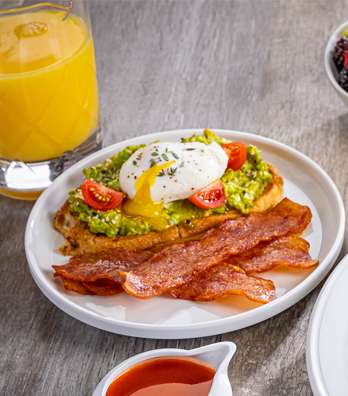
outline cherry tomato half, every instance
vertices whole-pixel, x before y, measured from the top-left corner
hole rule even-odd
[[[126,194],[116,191],[112,189],[87,179],[87,180],[83,182],[81,189],[82,189],[82,194],[84,198],[88,205],[97,210],[106,211],[118,207],[122,202]]]
[[[188,198],[192,203],[201,208],[206,209],[213,209],[219,207],[225,203],[227,199],[224,190],[222,182],[218,180],[199,191],[195,194]]]
[[[221,146],[229,157],[227,168],[230,168],[235,171],[239,170],[245,162],[245,161],[247,157],[247,150],[245,144],[241,142],[235,142],[233,143],[225,144]]]

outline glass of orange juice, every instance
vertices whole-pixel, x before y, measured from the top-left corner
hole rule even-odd
[[[102,131],[100,126],[98,92],[93,41],[87,4],[86,0],[57,0],[54,4],[20,0],[20,7],[13,8],[15,1],[11,0],[12,9],[0,8],[0,193],[11,197],[25,199],[36,199],[44,189],[48,187],[56,177],[68,167],[85,156],[101,148],[102,142]]]

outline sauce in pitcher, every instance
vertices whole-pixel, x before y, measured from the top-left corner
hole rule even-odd
[[[129,368],[115,378],[106,392],[106,396],[178,396],[208,396],[215,373],[215,369],[209,365],[192,358],[178,357],[164,357],[146,360]]]

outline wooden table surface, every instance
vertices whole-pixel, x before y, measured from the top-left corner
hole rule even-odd
[[[104,146],[133,137],[160,131],[187,128],[219,128],[243,131],[275,139],[300,151],[312,159],[326,171],[337,185],[347,209],[348,199],[348,110],[333,90],[325,74],[323,59],[325,45],[332,31],[346,19],[347,2],[323,0],[273,1],[212,1],[122,1],[100,0],[90,2],[91,21],[95,43],[101,106],[101,119],[105,135]],[[238,331],[209,337],[183,340],[152,340],[118,335],[97,329],[80,322],[61,311],[44,296],[31,277],[24,250],[24,234],[27,218],[35,202],[14,200],[1,196],[0,201],[0,352],[0,394],[5,396],[20,395],[92,395],[94,389],[105,374],[123,360],[143,351],[165,347],[192,348],[223,340],[230,340],[236,343],[238,349],[230,365],[229,374],[235,396],[312,395],[306,367],[306,336],[311,312],[324,281],[304,298],[286,311],[261,323]],[[348,252],[346,240],[339,258]]]

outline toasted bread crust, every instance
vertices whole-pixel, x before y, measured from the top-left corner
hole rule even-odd
[[[67,200],[56,215],[54,222],[55,229],[61,233],[66,239],[66,243],[58,250],[65,255],[79,255],[89,253],[96,253],[107,249],[121,247],[132,251],[136,251],[154,248],[159,245],[174,243],[183,238],[190,238],[202,233],[211,228],[219,226],[222,222],[228,218],[235,218],[242,215],[240,211],[236,210],[232,210],[222,214],[217,214],[207,217],[195,219],[190,222],[190,226],[183,224],[177,225],[160,232],[151,232],[145,235],[133,236],[123,236],[110,238],[102,234],[95,234],[91,232],[87,224],[78,220],[78,217],[70,212],[70,205]],[[255,205],[251,210],[255,212],[263,213],[273,208],[281,200],[282,192],[283,180],[278,171],[271,164],[267,163],[269,170],[273,175],[273,181],[269,183],[261,196],[255,201]]]

